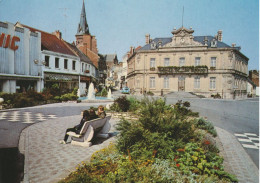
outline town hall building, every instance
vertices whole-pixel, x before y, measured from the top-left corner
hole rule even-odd
[[[246,98],[247,94],[248,60],[249,60],[244,54],[240,52],[240,48],[233,43],[231,47],[222,41],[223,37],[220,29],[216,36],[193,36],[194,30],[181,27],[182,28],[172,30],[173,37],[150,39],[150,34],[146,35],[146,45],[134,52],[128,59],[128,69],[127,82],[130,89],[135,93],[143,93],[150,92],[156,95],[163,95],[174,92],[184,91],[208,97],[218,96],[225,99]]]

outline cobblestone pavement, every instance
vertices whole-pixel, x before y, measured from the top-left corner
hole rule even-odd
[[[79,123],[81,116],[77,115],[77,116],[64,117],[60,118],[52,119],[32,125],[23,130],[20,137],[19,146],[20,152],[25,155],[24,176],[23,183],[54,183],[64,178],[78,166],[81,162],[90,160],[93,153],[109,145],[109,143],[115,140],[115,137],[112,137],[99,144],[86,148],[87,147],[74,146],[70,144],[59,144],[59,140],[63,139],[66,129]],[[224,166],[227,171],[236,175],[241,183],[259,183],[259,174],[258,169],[247,154],[234,135],[220,128],[216,128],[218,134],[219,144],[221,154],[224,158]],[[113,118],[109,121],[112,125],[111,132],[115,132],[114,125],[119,120]]]
[[[53,119],[32,125],[23,130],[20,136],[19,147],[20,152],[25,155],[24,170],[24,183],[48,183],[57,182],[62,179],[66,177],[70,172],[74,171],[78,164],[84,161],[90,160],[91,156],[94,152],[99,150],[109,145],[109,143],[116,138],[112,137],[106,140],[101,144],[93,145],[87,148],[85,147],[75,146],[70,144],[60,144],[58,140],[62,140],[65,134],[66,129],[74,126],[80,122],[81,116],[77,115],[78,116],[62,117],[64,118]],[[113,126],[117,120],[111,118],[110,122],[112,125],[111,132],[115,131]]]

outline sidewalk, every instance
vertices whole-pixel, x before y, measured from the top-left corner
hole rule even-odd
[[[70,172],[75,171],[78,164],[81,164],[82,161],[89,161],[93,153],[109,145],[110,142],[115,140],[115,137],[112,137],[103,142],[102,144],[94,145],[88,148],[84,147],[76,146],[69,144],[60,144],[59,141],[63,139],[65,134],[66,129],[74,126],[79,123],[82,116],[78,115],[74,116],[60,118],[37,123],[28,127],[24,129],[20,136],[19,147],[20,152],[25,155],[24,168],[24,178],[23,183],[55,183],[69,175]],[[117,120],[112,118],[110,121],[112,127],[110,131],[114,133],[114,125]]]
[[[25,155],[24,170],[24,179],[23,183],[54,183],[66,177],[70,172],[74,171],[78,164],[79,164],[83,161],[88,161],[93,153],[107,146],[110,142],[115,140],[115,136],[103,142],[102,144],[94,145],[88,148],[84,147],[76,146],[69,144],[59,144],[59,140],[63,139],[64,134],[66,129],[75,125],[80,121],[81,116],[77,115],[78,116],[73,116],[50,120],[32,125],[22,131],[21,136],[20,135],[19,148],[20,152]],[[259,171],[243,148],[233,135],[222,129],[216,128],[219,137],[221,154],[225,160],[224,164],[227,171],[236,175],[241,183],[258,183]],[[112,125],[111,132],[115,132],[114,126],[119,119],[112,118],[110,122]]]

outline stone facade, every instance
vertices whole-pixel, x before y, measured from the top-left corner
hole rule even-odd
[[[163,95],[168,93],[181,91],[190,92],[207,97],[210,97],[214,95],[220,95],[221,98],[229,99],[242,98],[246,97],[248,65],[248,58],[240,52],[240,47],[230,46],[222,42],[222,31],[218,31],[217,36],[193,36],[194,30],[181,27],[180,29],[172,31],[173,37],[167,38],[157,38],[152,40],[149,35],[146,35],[146,45],[131,54],[128,60],[128,74],[127,79],[129,88],[136,93],[141,93],[150,91],[156,95]]]

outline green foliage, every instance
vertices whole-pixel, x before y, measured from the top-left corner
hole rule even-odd
[[[154,95],[154,93],[150,91],[149,91],[145,94],[152,96]]]
[[[198,117],[199,115],[199,113],[195,112],[193,112],[189,109],[190,105],[190,103],[186,101],[184,102],[181,101],[183,100],[179,100],[174,106],[174,110],[176,114],[176,118],[181,119],[183,119],[187,117],[187,116],[191,116]]]
[[[128,111],[130,107],[130,103],[129,100],[127,100],[126,96],[122,96],[122,97],[117,98],[114,102],[111,107],[111,110],[118,112],[124,112]]]
[[[72,92],[72,94],[77,96],[78,88],[74,88]]]
[[[74,95],[73,92],[71,93],[65,94],[60,97],[60,100],[63,101],[76,100],[77,100],[78,96],[77,98],[77,95]]]
[[[103,88],[101,92],[101,95],[102,97],[106,97],[108,94],[107,90],[104,88]]]
[[[130,103],[129,111],[134,112],[138,112],[138,109],[140,105],[140,101],[133,97],[129,97],[127,98]]]
[[[203,118],[199,118],[199,119],[195,121],[195,124],[197,128],[205,130],[211,134],[215,137],[217,136],[217,133],[213,125],[211,125],[213,124]]]
[[[198,120],[191,119],[187,116],[192,113],[187,108],[191,105],[188,103],[179,102],[174,108],[165,104],[165,101],[161,99],[157,100],[150,100],[146,99],[139,101],[131,97],[129,100],[130,105],[130,109],[137,109],[139,118],[138,120],[129,121],[122,118],[115,128],[120,132],[115,145],[111,144],[106,148],[94,153],[89,163],[84,163],[78,167],[76,172],[74,172],[62,182],[128,182],[156,182],[160,183],[171,182],[237,182],[236,177],[225,172],[223,168],[223,159],[218,154],[218,150],[206,135],[209,134],[203,129],[209,124]],[[181,117],[179,113],[182,109],[187,109],[183,114],[186,117]]]

